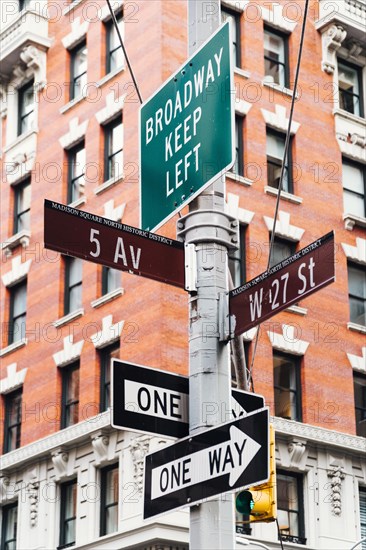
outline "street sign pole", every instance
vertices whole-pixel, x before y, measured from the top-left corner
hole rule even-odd
[[[190,326],[189,349],[190,377],[189,400],[190,435],[194,435],[223,422],[222,410],[230,411],[231,379],[229,345],[219,341],[218,313],[218,294],[227,292],[228,286],[227,272],[228,260],[227,248],[231,238],[230,233],[231,224],[224,212],[224,180],[220,177],[209,188],[199,195],[190,208],[190,213],[177,222],[178,233],[188,243],[194,243],[196,247],[197,273],[197,292],[190,293]],[[235,548],[233,496],[225,494],[212,500],[190,508],[190,549],[231,549]],[[189,44],[189,55],[193,54],[198,47],[219,27],[221,21],[220,0],[188,0]],[[219,226],[229,227],[221,232],[221,238],[213,239],[215,235],[220,234]],[[207,415],[208,407],[211,412],[215,408],[217,413]]]

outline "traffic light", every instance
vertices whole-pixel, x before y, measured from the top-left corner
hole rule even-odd
[[[242,523],[257,522],[270,522],[276,520],[276,479],[275,456],[275,432],[272,424],[270,424],[270,455],[269,468],[270,476],[268,482],[248,489],[237,494],[236,499],[236,510],[241,514],[249,516],[249,521]]]

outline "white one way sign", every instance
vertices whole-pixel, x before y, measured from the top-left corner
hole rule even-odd
[[[170,446],[146,456],[145,461],[145,484],[144,517],[148,518],[185,505],[190,505],[215,495],[264,482],[268,480],[269,458],[268,432],[269,420],[268,408],[264,408],[241,418],[208,430],[192,437],[185,438]]]

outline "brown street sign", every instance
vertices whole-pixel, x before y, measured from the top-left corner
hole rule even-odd
[[[49,200],[45,200],[44,219],[44,236],[45,248],[117,269],[135,274],[179,287],[185,289],[184,247],[183,243],[143,230]]]
[[[252,280],[229,293],[229,304],[230,316],[235,316],[236,322],[234,330],[235,335],[239,335],[293,304],[334,281],[335,280],[334,233],[330,232],[293,255]]]

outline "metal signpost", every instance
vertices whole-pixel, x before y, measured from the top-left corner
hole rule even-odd
[[[236,335],[240,334],[261,323],[286,308],[325,286],[335,281],[334,256],[334,233],[331,232],[301,250],[242,286],[230,292],[229,297],[229,304],[230,314],[235,316],[236,322],[234,330]]]
[[[140,149],[141,227],[153,232],[232,165],[234,161],[233,86],[230,64],[231,44],[229,40],[229,22],[215,32],[206,43],[189,58],[186,63],[167,80],[157,92],[142,105],[140,112]]]
[[[112,359],[111,374],[111,389],[112,403],[111,410],[113,427],[177,438],[182,438],[189,435],[189,410],[188,406],[189,394],[189,377],[131,363],[117,359]],[[229,409],[221,411],[223,421],[240,417],[264,407],[264,398],[259,395],[240,390],[232,389],[232,398]],[[217,403],[207,401],[204,405],[204,410],[207,417],[216,413]]]
[[[198,503],[213,496],[267,481],[269,477],[269,464],[268,460],[269,444],[269,408],[264,408],[240,419],[226,423],[182,440],[156,452],[146,455],[145,460],[144,510],[144,519],[187,505]]]
[[[44,231],[45,247],[63,253],[120,270],[125,271],[183,288],[185,287],[184,247],[183,243],[108,219],[52,201],[45,200],[44,221]]]

